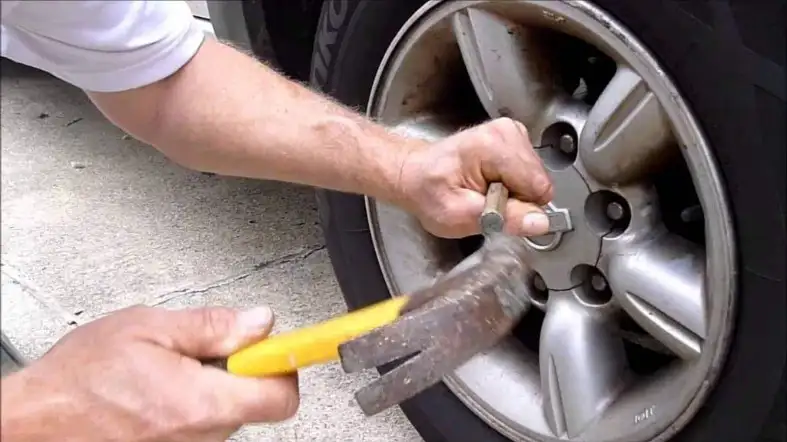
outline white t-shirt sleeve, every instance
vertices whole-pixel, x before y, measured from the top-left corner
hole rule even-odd
[[[195,55],[205,38],[204,32],[196,26],[189,7],[184,1],[132,1],[128,0],[36,1],[27,0],[17,1],[2,0],[2,33],[0,40],[2,55],[17,62],[39,68],[87,91],[110,92],[127,90],[147,85],[167,77],[176,72]]]

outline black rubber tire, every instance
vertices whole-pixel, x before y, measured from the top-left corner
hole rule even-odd
[[[756,440],[774,403],[783,374],[786,348],[785,221],[785,0],[758,2],[638,0],[598,0],[594,1],[628,27],[655,54],[682,91],[711,142],[732,203],[739,253],[739,309],[733,345],[719,382],[707,404],[684,431],[672,440],[699,442],[743,442]],[[324,4],[314,48],[311,79],[314,85],[349,106],[365,109],[376,71],[393,36],[424,0],[329,0]],[[335,271],[350,310],[389,297],[374,251],[361,196],[322,191],[317,193],[320,218]],[[470,412],[442,383],[402,405],[403,410],[426,441],[507,441]],[[776,415],[780,422],[769,423],[772,440],[783,440],[784,416]]]

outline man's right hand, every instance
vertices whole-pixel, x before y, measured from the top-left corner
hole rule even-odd
[[[41,359],[25,369],[2,380],[2,442],[92,441],[174,441],[203,442],[224,441],[243,424],[282,421],[294,415],[299,403],[297,376],[257,379],[237,377],[216,368],[202,365],[197,359],[225,357],[244,346],[264,338],[270,331],[273,321],[270,309],[262,308],[241,312],[225,308],[204,308],[176,310],[133,306],[80,327],[65,336]]]

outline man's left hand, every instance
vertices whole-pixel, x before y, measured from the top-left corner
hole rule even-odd
[[[400,188],[405,197],[404,208],[417,216],[426,230],[440,237],[459,238],[480,233],[479,218],[485,204],[485,194],[490,183],[500,180],[509,190],[511,195],[504,214],[506,220],[505,231],[513,235],[534,236],[545,234],[548,228],[548,220],[541,207],[551,200],[553,191],[551,182],[540,159],[531,145],[526,128],[523,124],[508,118],[500,118],[455,134],[437,142],[413,149],[405,159],[400,176]]]

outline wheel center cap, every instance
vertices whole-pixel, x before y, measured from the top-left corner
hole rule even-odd
[[[567,290],[577,285],[576,277],[572,277],[572,270],[579,264],[595,265],[599,255],[601,240],[585,221],[585,207],[587,199],[591,192],[587,184],[574,167],[569,166],[562,169],[549,171],[554,187],[554,199],[544,208],[551,219],[550,225],[562,224],[557,231],[541,236],[524,239],[531,252],[531,263],[535,271],[539,273],[549,290]]]

